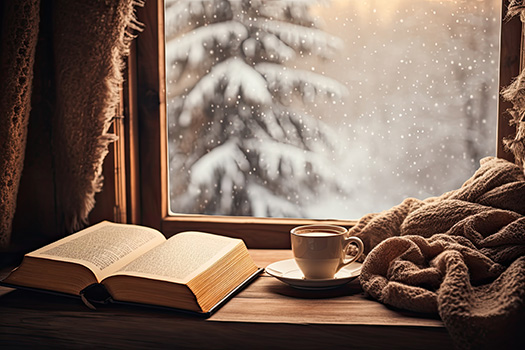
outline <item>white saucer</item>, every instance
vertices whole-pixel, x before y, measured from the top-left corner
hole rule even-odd
[[[333,279],[329,279],[311,280],[305,279],[303,274],[297,265],[294,259],[288,259],[273,263],[267,266],[265,270],[268,274],[293,287],[301,289],[308,289],[313,290],[334,288],[347,283],[358,277],[361,271],[362,263],[354,262],[344,267],[337,273]]]

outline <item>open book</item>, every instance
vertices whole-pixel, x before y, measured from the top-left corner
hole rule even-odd
[[[243,240],[199,232],[185,232],[177,234],[166,240],[163,234],[153,229],[136,225],[112,223],[105,221],[83,230],[25,255],[21,265],[2,281],[5,285],[25,287],[82,296],[84,292],[93,286],[104,286],[113,301],[157,305],[208,314],[240,286],[246,283],[260,271],[252,260]]]

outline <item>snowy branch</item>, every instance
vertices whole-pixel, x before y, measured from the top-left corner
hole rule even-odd
[[[339,149],[337,139],[334,130],[314,116],[302,112],[289,109],[283,106],[274,105],[270,108],[264,109],[258,112],[258,116],[247,121],[247,125],[256,138],[260,140],[264,140],[268,137],[274,140],[279,140],[293,146],[310,151],[323,150],[326,152],[333,152]],[[255,130],[254,123],[260,124],[261,130]]]
[[[320,57],[326,58],[330,57],[336,52],[340,50],[343,45],[342,40],[318,29],[274,20],[268,20],[260,23],[259,26],[262,31],[273,34],[276,36],[287,45],[299,51],[310,52]]]
[[[327,3],[327,1],[319,0],[280,0],[282,1],[267,2],[259,8],[259,14],[264,17],[277,20],[286,21],[310,27],[317,27],[317,19],[310,14],[310,7],[319,3]]]
[[[169,64],[176,62],[187,62],[188,68],[192,69],[201,65],[214,56],[210,53],[217,47],[230,47],[239,46],[242,41],[247,38],[248,32],[244,25],[234,21],[228,21],[200,27],[190,32],[171,40],[166,43],[166,55],[170,60]]]
[[[198,82],[187,96],[184,102],[183,109],[179,117],[179,122],[181,126],[186,126],[190,125],[194,111],[200,109],[204,106],[209,106],[216,96],[218,91],[222,92],[223,101],[218,101],[218,103],[233,104],[241,94],[243,99],[254,104],[264,105],[272,103],[272,97],[268,91],[267,84],[263,77],[254,69],[239,59],[231,58],[214,66],[210,73],[205,76]]]
[[[303,147],[309,150],[316,150],[320,148],[328,148],[328,150],[333,151],[338,149],[338,137],[335,137],[335,131],[326,124],[320,121],[318,117],[296,111],[295,111],[285,113],[287,119],[281,117],[279,120],[285,130],[289,130],[291,128],[288,124],[292,125],[299,135],[300,140],[304,146]]]
[[[278,121],[277,117],[272,109],[260,110],[260,117],[256,119],[262,124],[265,131],[272,139],[282,140],[286,139],[286,132]]]
[[[255,61],[259,61],[263,59],[269,60],[271,62],[278,62],[280,63],[288,61],[295,58],[296,54],[295,50],[287,45],[274,35],[267,33],[261,33],[261,36],[259,40],[252,38],[247,39],[243,43],[243,52],[245,56]]]
[[[254,68],[265,78],[268,83],[268,89],[281,97],[284,102],[285,97],[291,99],[291,93],[298,93],[302,96],[304,103],[310,103],[314,102],[316,98],[323,95],[331,99],[340,99],[347,94],[347,90],[345,86],[334,79],[312,72],[301,70],[291,70],[276,64],[266,63],[259,63]]]
[[[231,5],[229,0],[209,0],[205,1],[185,0],[166,0],[166,6],[165,15],[166,21],[165,26],[166,38],[179,33],[184,29],[190,27],[200,20],[201,21],[206,18],[209,19],[217,19],[228,20],[232,18]]]
[[[249,164],[243,152],[239,149],[237,139],[232,139],[225,143],[216,147],[202,157],[191,166],[190,185],[190,191],[197,193],[203,188],[212,188],[216,182],[216,177],[225,177],[230,179],[231,183],[241,185],[245,183],[244,172],[249,168]]]
[[[333,164],[320,155],[291,145],[271,140],[267,140],[260,142],[254,139],[244,140],[243,145],[253,153],[259,155],[259,162],[258,167],[264,172],[266,177],[271,181],[279,181],[284,182],[284,179],[293,179],[293,183],[304,190],[303,184],[311,182],[313,176],[315,176],[322,182],[332,183],[338,179],[337,173],[333,168]]]
[[[264,187],[252,182],[250,182],[248,186],[248,195],[251,204],[253,216],[260,217],[303,217],[300,207],[302,206],[294,204],[275,194],[271,191]]]

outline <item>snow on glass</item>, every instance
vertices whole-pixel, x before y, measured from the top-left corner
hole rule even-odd
[[[170,206],[173,213],[278,217],[355,219],[366,213],[381,211],[399,203],[406,197],[427,198],[458,187],[475,171],[481,158],[494,154],[497,111],[501,1],[371,0],[318,1],[314,0],[190,0],[167,0],[165,9],[168,136],[169,158]]]

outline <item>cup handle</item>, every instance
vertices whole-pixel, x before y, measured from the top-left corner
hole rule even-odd
[[[361,239],[357,237],[353,236],[350,237],[346,238],[345,239],[345,243],[344,252],[345,256],[340,266],[341,267],[345,265],[347,265],[355,261],[356,260],[363,254],[364,250],[364,245]],[[349,259],[345,259],[349,254],[350,243],[356,243],[358,248],[358,253],[353,256]]]

